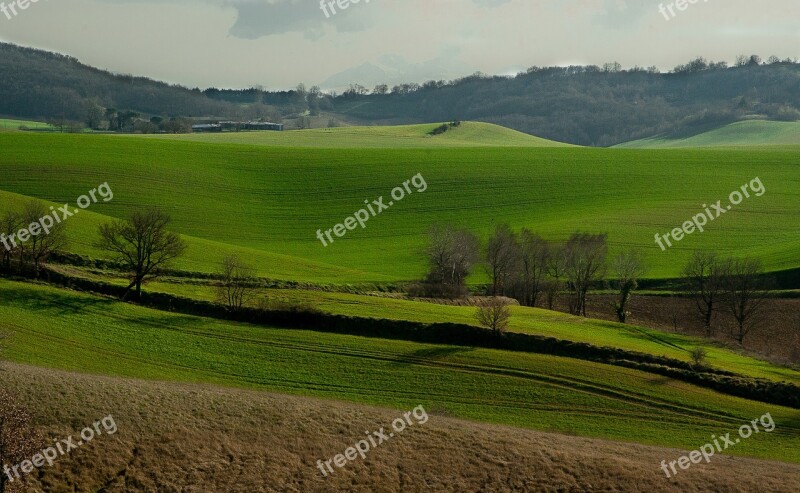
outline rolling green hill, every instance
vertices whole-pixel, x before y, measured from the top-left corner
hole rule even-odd
[[[614,146],[620,148],[680,148],[703,147],[773,146],[795,146],[800,145],[800,122],[754,121],[742,121],[690,137],[680,138],[672,138],[658,137],[639,140]]]
[[[712,367],[751,377],[790,382],[800,385],[800,371],[774,364],[738,353],[721,345],[699,338],[635,326],[573,316],[553,311],[515,306],[508,331],[546,336],[564,340],[589,343],[596,346],[609,347],[690,361],[690,352],[696,348],[703,348],[708,352],[707,361]],[[285,303],[291,306],[311,306],[332,314],[380,319],[405,320],[426,323],[440,323],[445,322],[475,325],[475,308],[468,306],[450,306],[398,298],[294,289],[264,289],[255,294],[256,299],[261,298],[269,302]],[[172,283],[165,280],[148,283],[147,290],[207,301],[217,301],[217,292],[213,286],[193,284]],[[77,271],[78,277],[87,277],[126,286],[128,281],[121,279],[111,279],[107,276],[93,276]],[[62,272],[78,270],[61,267]]]
[[[251,326],[155,311],[107,299],[41,286],[0,280],[0,331],[13,333],[8,354],[13,361],[51,368],[124,377],[217,384],[336,399],[399,408],[421,405],[432,411],[456,417],[550,431],[692,449],[707,441],[710,435],[732,431],[769,411],[777,424],[774,433],[755,436],[733,449],[730,453],[800,463],[800,427],[795,410],[740,399],[639,371],[558,357],[462,347],[425,344]]]
[[[47,129],[52,128],[49,124],[41,122],[35,121],[20,120],[14,119],[6,119],[0,118],[0,130],[18,130],[21,126],[26,127],[30,129]]]
[[[800,239],[796,225],[800,202],[800,175],[795,152],[786,149],[736,150],[680,150],[670,151],[569,148],[312,149],[205,143],[117,136],[7,133],[0,135],[0,190],[61,203],[69,202],[107,181],[116,195],[111,202],[97,204],[70,220],[72,249],[80,254],[101,255],[93,246],[99,215],[121,217],[138,207],[158,205],[174,217],[174,229],[190,238],[190,250],[177,267],[197,271],[215,271],[224,253],[239,250],[256,264],[262,276],[284,279],[344,283],[418,279],[426,269],[421,253],[427,229],[437,221],[468,227],[486,239],[494,225],[506,221],[518,228],[526,226],[550,239],[564,239],[577,230],[609,233],[612,250],[635,245],[645,252],[651,278],[676,277],[693,249],[708,248],[726,255],[758,256],[771,271],[800,267],[797,255]],[[666,233],[702,211],[701,204],[727,201],[728,194],[758,176],[767,191],[762,197],[753,196],[708,226],[704,233],[690,236],[666,252],[654,243],[655,233]],[[392,189],[421,173],[428,187],[424,193],[415,191],[365,224],[325,248],[316,236],[316,231],[330,229],[380,195],[388,206]],[[484,280],[481,269],[473,280]]]
[[[171,139],[183,141],[218,143],[229,143],[286,147],[370,148],[413,148],[448,147],[575,147],[570,145],[547,140],[496,125],[474,122],[463,122],[460,126],[453,128],[442,134],[434,136],[429,134],[441,124],[427,124],[399,126],[347,127],[338,128],[274,132],[233,132],[198,134],[156,135],[151,138]]]

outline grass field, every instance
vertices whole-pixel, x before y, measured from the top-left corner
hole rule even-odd
[[[713,249],[725,255],[758,256],[771,271],[799,267],[800,232],[796,228],[800,199],[800,171],[792,150],[684,150],[670,151],[563,148],[331,149],[276,148],[256,145],[216,144],[115,136],[47,135],[10,133],[0,136],[4,151],[0,157],[0,190],[65,203],[107,181],[115,193],[113,201],[92,206],[91,212],[119,218],[134,208],[157,204],[173,216],[175,230],[189,237],[190,249],[178,267],[213,272],[224,254],[237,249],[256,264],[261,275],[285,279],[343,283],[417,279],[426,268],[420,252],[429,226],[439,221],[469,227],[485,239],[495,224],[506,221],[518,228],[526,225],[550,239],[563,239],[576,230],[608,231],[612,250],[635,245],[644,251],[649,268],[648,278],[676,277],[692,251],[699,248]],[[715,203],[758,175],[767,193],[747,200],[708,227],[706,233],[690,236],[665,253],[654,244],[654,234],[668,232],[699,212],[703,203]],[[392,189],[421,172],[429,188],[423,193],[416,192],[327,248],[315,237],[317,230],[331,229],[364,205],[364,201],[389,196]],[[95,256],[94,225],[103,218],[85,212],[70,221],[73,250]],[[472,281],[485,280],[481,270]]]
[[[731,453],[800,463],[800,423],[795,410],[744,400],[634,370],[564,358],[461,347],[435,345],[256,327],[154,311],[102,298],[28,284],[0,280],[0,330],[12,333],[8,355],[13,361],[45,367],[115,376],[224,385],[344,400],[403,409],[423,404],[428,410],[460,418],[558,432],[691,449],[707,442],[711,434],[726,433],[769,411],[776,421],[777,430],[742,441]]]
[[[703,339],[630,325],[572,316],[563,313],[525,307],[514,307],[509,331],[554,337],[560,339],[618,348],[688,361],[691,350],[700,346],[708,351],[707,361],[713,367],[751,377],[793,382],[800,385],[800,371],[776,365],[744,355]],[[453,306],[386,297],[292,289],[266,289],[259,291],[254,301],[260,298],[273,302],[295,305],[309,305],[329,313],[340,315],[432,323],[447,322],[475,325],[475,307]],[[216,301],[216,290],[211,286],[173,283],[161,281],[147,284],[147,291],[159,292],[208,301]],[[120,279],[115,282],[121,286],[128,283]]]
[[[726,147],[779,146],[795,146],[800,145],[800,122],[752,121],[744,121],[732,124],[694,136],[682,138],[672,138],[658,137],[639,140],[615,146],[619,148],[671,148]]]
[[[447,147],[573,147],[569,145],[551,141],[492,124],[473,122],[464,122],[459,126],[435,137],[429,134],[441,124],[428,124],[397,126],[352,127],[276,132],[236,132],[193,134],[163,135],[147,136],[151,138],[196,142],[219,143],[229,143],[278,147],[351,148],[424,148]]]
[[[0,130],[18,130],[21,125],[30,129],[48,129],[53,128],[48,124],[43,122],[12,119],[8,119],[0,118]]]

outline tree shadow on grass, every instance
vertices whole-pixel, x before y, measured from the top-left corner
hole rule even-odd
[[[67,291],[63,292],[54,292],[38,290],[31,286],[24,287],[11,287],[0,290],[0,304],[20,308],[30,311],[36,311],[45,312],[54,311],[59,315],[63,315],[83,313],[92,310],[97,310],[115,303],[115,300],[101,297],[75,294]]]
[[[469,347],[443,346],[439,347],[420,349],[406,354],[398,358],[396,364],[406,366],[418,364],[423,360],[442,360],[458,354],[474,351],[476,348]]]

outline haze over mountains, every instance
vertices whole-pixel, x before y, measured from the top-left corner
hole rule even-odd
[[[465,120],[493,123],[556,141],[589,146],[610,146],[653,136],[687,137],[738,121],[750,119],[793,121],[800,119],[800,63],[771,57],[767,62],[756,56],[740,56],[733,67],[699,58],[666,73],[640,68],[624,69],[614,62],[604,66],[534,67],[513,77],[477,74],[448,82],[432,80],[423,84],[395,82],[397,74],[408,71],[408,64],[398,57],[385,57],[383,66],[368,65],[336,75],[329,83],[342,84],[352,76],[350,88],[341,94],[323,92],[316,87],[270,92],[255,88],[239,90],[191,89],[128,75],[116,75],[81,64],[76,58],[0,43],[0,115],[34,119],[63,119],[85,123],[91,112],[97,113],[110,108],[138,113],[138,117],[239,118],[287,121],[287,128],[306,128],[310,126],[402,124]],[[423,63],[418,67],[420,75],[429,74]],[[384,76],[383,84],[367,88]],[[317,117],[319,124],[304,120]]]

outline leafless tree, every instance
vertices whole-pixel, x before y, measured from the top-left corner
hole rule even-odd
[[[555,246],[551,245],[547,263],[547,277],[544,285],[547,301],[548,310],[553,310],[555,302],[559,294],[563,289],[563,280],[566,276],[566,251],[563,245]]]
[[[550,244],[538,235],[523,227],[519,235],[520,253],[520,280],[523,286],[522,293],[522,305],[535,307],[539,298],[540,293],[544,290],[550,257]]]
[[[638,288],[638,281],[645,272],[645,268],[643,258],[640,252],[636,250],[626,250],[615,257],[612,263],[615,276],[614,284],[619,293],[618,298],[614,306],[616,314],[620,323],[626,323],[627,317],[627,308],[632,292]]]
[[[591,285],[604,276],[606,259],[608,251],[606,234],[600,234],[574,233],[565,246],[565,271],[571,293],[569,307],[572,314],[586,316],[586,298]]]
[[[492,296],[506,295],[519,268],[520,262],[520,247],[517,236],[508,224],[503,224],[496,227],[493,235],[489,238],[486,257],[488,272],[492,279]]]
[[[17,233],[22,227],[22,220],[19,214],[13,210],[9,210],[4,213],[0,220],[0,237],[1,242],[0,245],[0,272],[10,274],[12,270],[12,262],[14,258],[19,256],[19,244],[11,241],[11,237]]]
[[[180,236],[167,230],[170,220],[169,216],[155,209],[143,211],[134,211],[129,218],[102,225],[99,230],[100,238],[97,247],[109,253],[131,273],[131,283],[127,288],[124,298],[135,287],[136,298],[141,300],[141,286],[147,280],[158,276],[160,270],[184,253],[186,247]]]
[[[742,346],[745,337],[763,322],[768,300],[767,292],[761,262],[755,259],[747,258],[745,259],[730,259],[725,261],[722,268],[724,293],[723,302],[735,322],[735,328],[734,335],[738,343]]]
[[[723,288],[721,274],[721,262],[715,253],[709,252],[695,251],[683,271],[683,275],[687,283],[687,292],[693,299],[697,307],[699,316],[708,335],[712,335],[713,319],[719,305]]]
[[[493,331],[498,334],[502,334],[507,329],[511,316],[511,311],[509,302],[505,299],[497,297],[493,297],[486,303],[478,307],[475,315],[476,319],[480,325]]]
[[[43,265],[54,251],[64,248],[67,242],[66,233],[66,223],[53,220],[52,212],[41,202],[37,200],[32,200],[26,203],[20,216],[23,227],[28,229],[30,236],[28,240],[20,244],[20,256],[23,263],[31,265],[34,277],[38,278]],[[49,231],[43,230],[40,221],[50,224]],[[51,220],[45,222],[46,216]],[[33,235],[35,229],[38,233]]]
[[[229,255],[224,258],[221,265],[222,282],[217,291],[217,297],[219,302],[225,305],[228,310],[232,312],[240,310],[243,306],[251,300],[254,292],[252,281],[255,276],[255,269],[241,261],[239,257],[235,255]]]
[[[436,225],[431,228],[429,235],[429,243],[425,251],[428,258],[430,268],[427,280],[428,283],[441,285],[454,292],[463,290],[466,278],[479,258],[480,242],[475,235],[465,230],[457,230],[449,226],[442,226]]]

